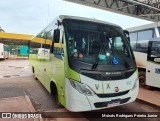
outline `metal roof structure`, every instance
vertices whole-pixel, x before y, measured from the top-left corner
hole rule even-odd
[[[32,39],[33,35],[29,35],[17,34],[12,33],[0,32],[0,43],[8,44],[19,45],[28,45],[29,41]]]
[[[160,21],[160,0],[64,0],[67,1],[83,5],[97,8],[113,12],[117,13],[134,17],[151,21],[155,22]]]

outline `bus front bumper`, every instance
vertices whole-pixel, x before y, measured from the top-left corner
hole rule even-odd
[[[136,98],[138,94],[139,86],[139,85],[133,90],[128,90],[130,91],[126,94],[120,96],[103,98],[102,97],[98,97],[96,94],[91,96],[88,96],[83,94],[79,92],[74,88],[72,86],[69,79],[66,79],[66,86],[65,90],[66,102],[66,108],[71,111],[76,112],[86,111],[102,109],[107,108],[118,106],[135,101]]]

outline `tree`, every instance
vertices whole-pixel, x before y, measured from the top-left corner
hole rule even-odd
[[[5,32],[1,27],[0,25],[0,32]]]

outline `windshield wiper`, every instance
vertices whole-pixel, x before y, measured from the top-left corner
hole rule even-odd
[[[101,25],[101,30],[103,34],[103,38],[104,40],[99,51],[95,62],[92,66],[92,70],[95,70],[97,67],[99,63],[100,59],[99,60],[99,56],[104,50],[105,52],[106,47],[108,50],[109,48],[109,46],[107,46],[108,43],[107,42],[110,42],[109,37],[108,37],[106,32],[104,30],[102,26]],[[113,55],[114,55],[113,49],[112,51]],[[106,37],[107,35],[107,39]],[[107,41],[107,40],[108,40],[109,41]],[[108,48],[107,48],[107,47],[108,47]]]
[[[98,55],[96,61],[92,66],[92,70],[95,70],[96,69],[98,65],[100,60],[99,57],[100,53],[102,53],[102,51],[106,49],[107,45],[108,44],[104,42],[106,42],[106,37],[105,40],[102,45]],[[124,62],[124,66],[127,68],[130,68],[130,66],[127,61],[122,54],[123,53],[121,53],[114,47],[113,46],[111,50],[114,58],[115,53],[114,52],[115,49],[116,51],[121,58],[122,58]],[[109,40],[108,40],[110,44],[111,44]]]
[[[92,66],[92,70],[95,70],[97,67],[99,63],[99,55],[101,52],[104,45],[103,43],[99,51],[95,62]]]
[[[105,50],[107,46],[106,40],[105,38],[105,42],[104,40],[99,51],[95,62],[92,66],[92,70],[95,70],[97,67],[99,63],[100,59],[99,60],[99,55]]]
[[[97,68],[99,61],[99,57],[97,57],[96,61],[92,66],[92,70],[95,70]],[[99,54],[98,53],[98,55],[99,55]]]

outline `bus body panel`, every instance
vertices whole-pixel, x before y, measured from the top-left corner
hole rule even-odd
[[[144,68],[145,70],[147,63],[147,53],[138,52],[134,51],[134,55],[136,60],[137,67],[140,68]]]
[[[158,87],[159,89],[160,85],[160,41],[159,41],[160,38],[157,38],[158,40],[150,41],[149,44],[148,55],[147,59],[146,74],[146,85],[156,87]]]
[[[51,93],[51,83],[54,83],[56,85],[58,92],[58,99],[61,104],[68,109],[68,110],[77,112],[78,111],[84,111],[100,109],[102,108],[97,108],[94,106],[94,102],[95,103],[107,101],[113,102],[110,100],[119,99],[130,98],[129,100],[122,104],[128,103],[134,101],[137,95],[138,91],[138,83],[136,70],[132,75],[132,76],[126,79],[118,80],[111,80],[113,81],[105,80],[106,81],[95,80],[88,77],[82,75],[76,71],[72,69],[69,65],[68,59],[68,55],[66,41],[66,35],[63,26],[60,26],[60,42],[58,43],[54,43],[54,51],[52,54],[50,49],[52,45],[52,40],[47,38],[47,39],[43,38],[44,36],[39,35],[45,31],[46,32],[53,31],[55,28],[58,19],[61,23],[64,18],[65,17],[61,16],[60,17],[53,21],[40,33],[31,40],[30,49],[29,60],[31,65],[34,70],[35,75],[50,93]],[[88,96],[77,91],[71,84],[71,80],[76,82],[79,83],[83,83],[93,90],[96,94],[115,93],[116,88],[118,87],[118,91],[123,91],[121,92],[128,90],[128,93],[124,95],[108,98],[99,98],[99,97],[95,95],[91,96]],[[132,89],[135,84],[136,84],[136,88],[132,90]],[[107,106],[105,107],[101,107],[103,108],[107,108]],[[67,18],[71,18],[73,17],[69,17]],[[109,87],[109,92],[108,90]],[[123,103],[119,104],[120,105]]]
[[[159,89],[160,85],[160,65],[157,63],[152,62],[148,61],[147,64],[146,70],[147,68],[146,73],[146,85],[153,86],[154,87],[158,87]]]
[[[132,90],[131,89],[133,86],[137,78],[137,74],[136,72],[129,78],[124,80],[108,81],[98,81],[93,79],[89,79],[89,78],[82,75],[80,75],[81,81],[83,83],[89,86],[96,94],[91,96],[88,96],[80,93],[71,86],[70,82],[71,81],[66,78],[66,105],[68,110],[75,112],[80,111],[84,111],[101,109],[108,108],[112,107],[112,104],[110,107],[109,103],[115,103],[113,102],[119,101],[119,104],[115,105],[113,104],[113,107],[128,103],[135,101],[136,98],[138,94],[138,90],[139,86]],[[119,96],[108,97],[106,96],[105,98],[99,97],[96,95],[97,93],[102,94],[113,94],[120,93],[126,91],[126,88],[128,88],[128,92],[126,94]],[[100,84],[96,82],[104,83],[101,85],[103,85],[102,88],[97,89],[102,91],[97,91],[96,86],[98,84]],[[119,88],[119,92],[115,92],[115,88],[117,87]],[[110,84],[108,89],[106,85],[106,84]],[[139,83],[137,80],[137,85],[139,85]]]

